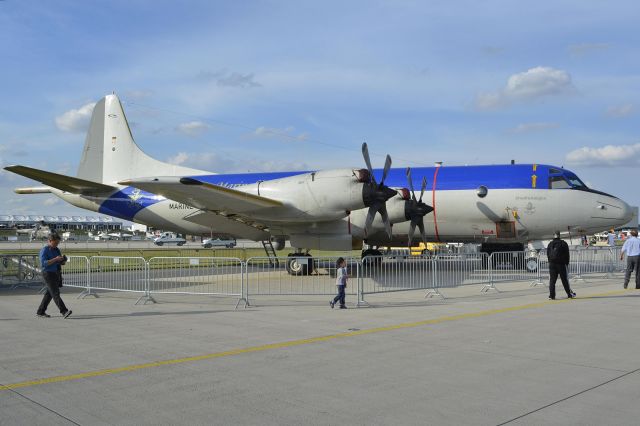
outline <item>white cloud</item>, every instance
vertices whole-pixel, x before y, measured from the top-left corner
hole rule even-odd
[[[568,45],[568,49],[571,54],[575,56],[581,56],[589,53],[606,50],[610,48],[610,44],[606,43],[583,43],[579,44]]]
[[[85,132],[88,128],[91,116],[96,103],[92,102],[84,105],[77,109],[72,109],[55,118],[55,122],[58,129],[68,132]]]
[[[283,129],[266,127],[261,126],[261,127],[256,128],[252,135],[253,137],[257,138],[282,140],[283,141],[304,141],[308,139],[308,134],[304,133],[295,134],[295,127],[289,126]]]
[[[610,117],[620,118],[630,116],[634,111],[634,107],[632,103],[627,103],[622,105],[610,107],[607,110],[606,115]]]
[[[174,156],[169,158],[167,161],[168,163],[176,165],[181,165],[185,163],[189,158],[188,154],[184,152],[180,152]]]
[[[176,127],[176,131],[177,131],[191,137],[196,137],[202,134],[211,127],[211,126],[206,123],[199,121],[193,121],[189,122],[183,123]]]
[[[213,153],[194,153],[180,152],[167,160],[170,164],[182,165],[208,171],[219,173],[265,172],[293,170],[307,170],[308,166],[302,162],[272,161],[265,161],[264,159],[246,158],[239,160],[229,157],[223,154]]]
[[[567,162],[573,165],[580,166],[617,167],[634,167],[640,165],[640,143],[628,145],[607,145],[603,147],[594,148],[590,147],[583,147],[570,152],[566,156]]]
[[[526,123],[520,124],[515,127],[508,130],[507,133],[517,134],[521,134],[539,131],[542,131],[559,127],[559,123],[547,122],[537,122],[535,123]]]
[[[43,202],[42,204],[45,206],[51,206],[57,204],[60,200],[59,198],[55,197],[47,197]]]
[[[202,71],[195,77],[199,80],[206,82],[215,81],[218,86],[229,87],[237,87],[244,88],[261,87],[262,85],[255,81],[255,77],[253,73],[244,74],[237,72],[230,72],[225,69],[215,71]]]
[[[573,87],[570,74],[567,71],[555,69],[550,67],[536,67],[523,72],[510,76],[505,87],[497,91],[479,94],[476,98],[475,103],[475,107],[480,110],[493,109],[503,107],[515,102],[522,102],[529,101],[545,97],[563,94],[572,91]]]

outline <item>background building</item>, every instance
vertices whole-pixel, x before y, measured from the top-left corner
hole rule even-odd
[[[0,229],[27,229],[32,228],[43,223],[48,226],[53,230],[64,231],[84,231],[89,232],[102,231],[106,232],[119,231],[123,229],[123,222],[115,221],[112,217],[98,216],[66,216],[32,215],[0,215]]]

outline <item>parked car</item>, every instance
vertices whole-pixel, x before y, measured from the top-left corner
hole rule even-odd
[[[177,236],[175,233],[165,232],[153,240],[155,245],[161,246],[165,244],[175,244],[181,246],[186,243],[186,239]]]
[[[203,240],[202,245],[205,248],[222,247],[231,248],[235,247],[237,243],[235,239],[221,239],[219,238],[213,239],[210,238],[208,239]]]

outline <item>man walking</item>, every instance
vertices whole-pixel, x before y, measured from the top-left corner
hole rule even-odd
[[[549,298],[551,300],[555,300],[555,285],[559,275],[568,298],[573,298],[577,295],[571,290],[569,283],[567,269],[570,260],[570,256],[568,244],[560,238],[560,232],[556,231],[554,238],[547,247],[547,256],[548,260],[550,277],[549,290],[550,291]]]
[[[640,267],[640,241],[637,230],[630,230],[631,235],[625,242],[621,251],[620,260],[622,260],[625,253],[627,254],[627,265],[624,282],[624,288],[627,289],[630,279],[632,271],[635,273],[635,288],[640,290],[640,275],[639,271]]]
[[[61,266],[66,263],[67,257],[62,255],[58,247],[60,241],[60,237],[57,233],[53,232],[48,235],[48,244],[41,249],[39,256],[41,264],[43,278],[47,288],[37,312],[37,316],[43,318],[47,318],[51,317],[46,312],[49,302],[53,299],[63,317],[67,318],[71,315],[72,311],[67,309],[60,296],[60,288],[62,285],[62,279]]]

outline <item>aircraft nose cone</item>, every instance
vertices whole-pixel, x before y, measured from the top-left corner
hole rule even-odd
[[[619,200],[621,206],[620,211],[619,218],[623,224],[625,224],[631,221],[634,215],[634,209],[625,202],[621,200]]]

